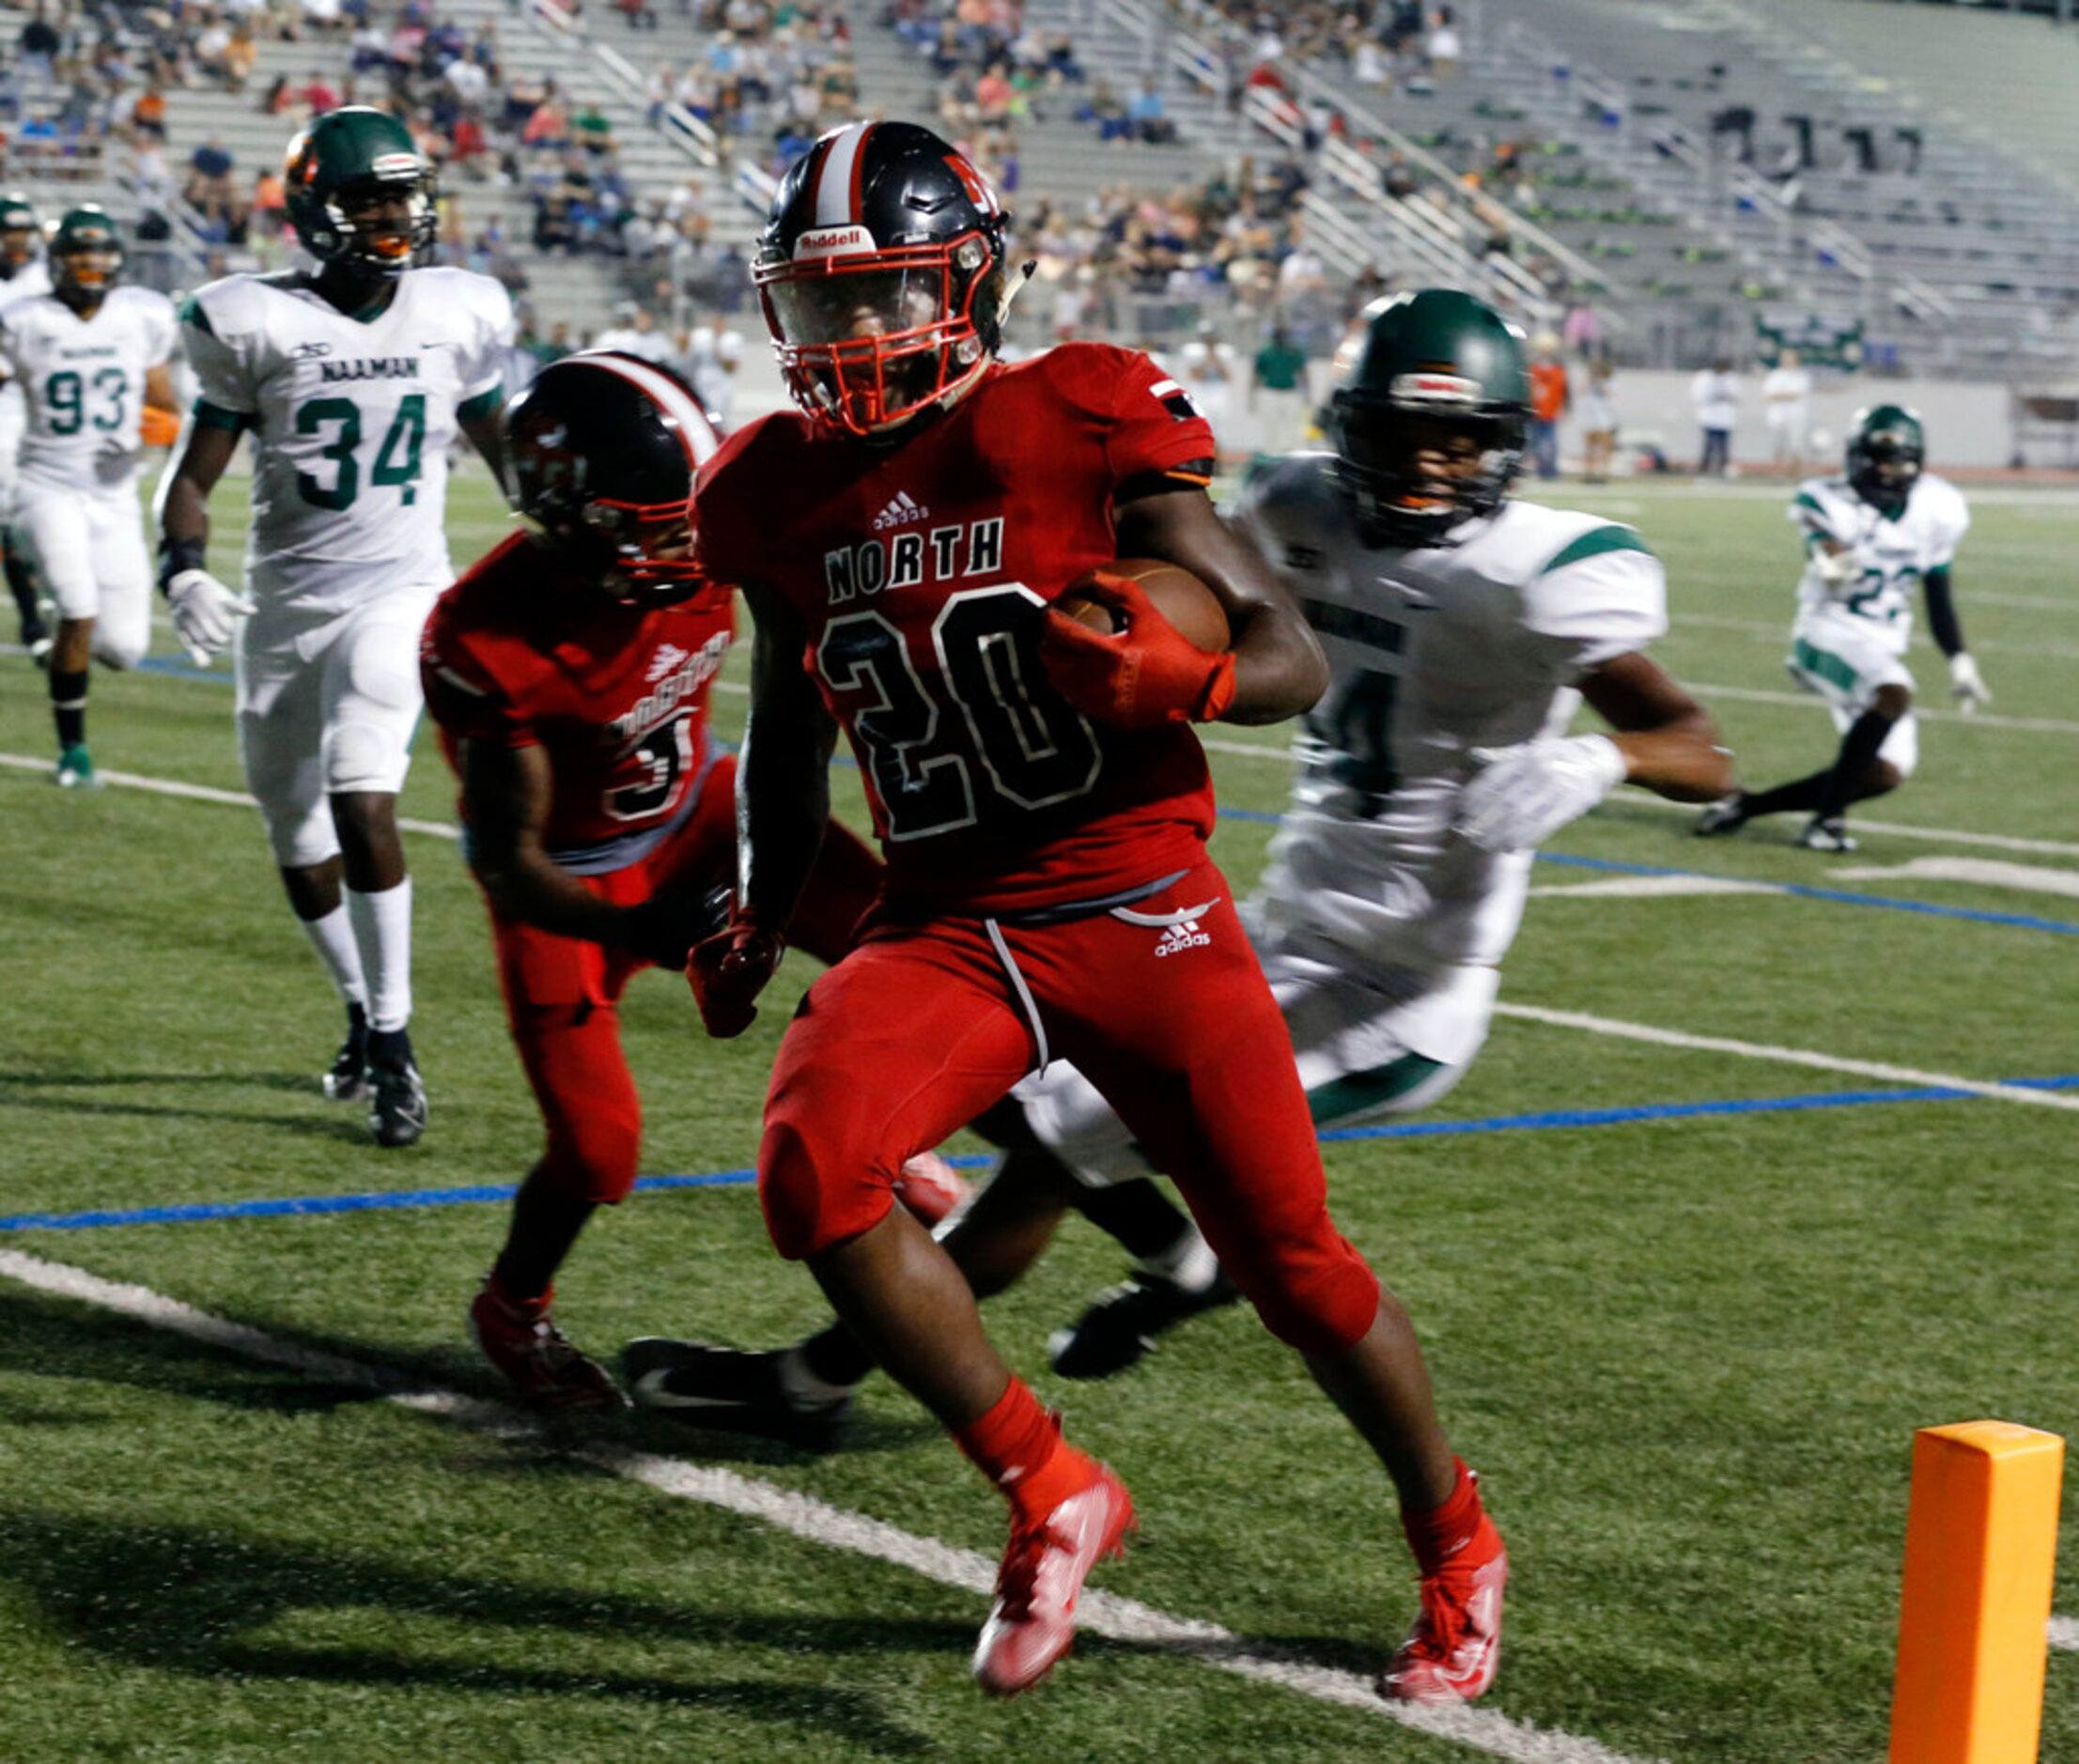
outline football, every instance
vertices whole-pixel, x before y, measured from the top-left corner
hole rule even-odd
[[[1166,620],[1196,647],[1208,653],[1223,653],[1230,647],[1230,627],[1218,599],[1202,580],[1182,567],[1159,559],[1119,559],[1104,566],[1107,573],[1134,580]],[[1120,627],[1112,608],[1091,595],[1079,585],[1071,585],[1055,604],[1058,610],[1080,623],[1108,633]]]

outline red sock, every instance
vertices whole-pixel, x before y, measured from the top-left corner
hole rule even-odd
[[[1475,1476],[1461,1460],[1453,1458],[1456,1478],[1451,1493],[1440,1507],[1420,1513],[1403,1511],[1404,1526],[1421,1573],[1426,1576],[1437,1571],[1473,1541],[1485,1519]]]
[[[1063,1439],[1057,1418],[1040,1405],[1029,1387],[1014,1374],[1001,1399],[979,1418],[953,1433],[958,1447],[1003,1492],[1023,1517],[1040,1517],[1095,1479],[1095,1463]]]

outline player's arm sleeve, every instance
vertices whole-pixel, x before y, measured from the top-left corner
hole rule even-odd
[[[1955,606],[1949,565],[1944,564],[1930,568],[1924,575],[1923,587],[1928,611],[1930,634],[1944,657],[1954,657],[1964,652],[1965,645]]]
[[[1788,508],[1787,517],[1799,530],[1808,550],[1816,544],[1823,542],[1843,543],[1836,528],[1832,513],[1823,497],[1808,484],[1797,491]]]
[[[1611,523],[1590,527],[1555,552],[1525,590],[1525,626],[1550,657],[1562,682],[1570,684],[1617,657],[1645,650],[1668,629],[1666,577],[1663,566],[1633,529]]]
[[[153,294],[147,322],[147,362],[154,366],[163,364],[175,356],[179,344],[179,323],[173,302],[162,295]]]
[[[462,397],[458,412],[466,419],[488,415],[503,401],[504,364],[515,336],[515,321],[510,298],[503,286],[489,282],[476,292],[479,301],[478,320],[472,348],[462,364]]]
[[[421,679],[427,709],[440,727],[458,738],[516,748],[539,744],[534,725],[438,609],[425,630],[421,644]]]
[[[1180,488],[1202,490],[1212,480],[1217,445],[1209,424],[1182,385],[1140,351],[1091,345],[1099,351],[1092,367],[1109,370],[1109,382],[1102,389],[1099,412],[1105,424],[1105,456],[1115,500],[1125,502],[1156,491]]]
[[[1936,523],[1931,546],[1930,571],[1946,570],[1951,565],[1970,525],[1969,507],[1963,497],[1946,483],[1942,487],[1947,491]]]
[[[259,405],[245,358],[244,337],[225,333],[220,315],[212,315],[198,296],[190,297],[178,312],[179,346],[196,378],[198,391],[193,415],[197,426],[238,431],[258,426]]]

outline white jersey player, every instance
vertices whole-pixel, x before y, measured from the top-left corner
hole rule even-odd
[[[1932,635],[1948,661],[1951,690],[1966,714],[1992,699],[1964,644],[1953,600],[1950,567],[1970,522],[1967,503],[1951,483],[1924,471],[1924,430],[1916,412],[1884,404],[1857,414],[1847,446],[1844,476],[1806,481],[1787,511],[1804,537],[1806,555],[1787,665],[1796,683],[1826,703],[1841,742],[1826,768],[1764,792],[1739,792],[1707,810],[1694,828],[1700,837],[1730,833],[1760,815],[1796,811],[1810,816],[1796,843],[1807,848],[1839,852],[1856,848],[1844,819],[1849,804],[1895,790],[1917,766],[1917,728],[1911,707],[1915,682],[1904,662],[1913,625],[1913,588],[1926,596]]]
[[[409,1040],[411,892],[394,812],[420,708],[417,640],[433,600],[453,578],[443,532],[448,455],[459,431],[500,471],[501,375],[513,334],[509,298],[494,280],[453,269],[411,269],[432,234],[431,170],[400,123],[375,110],[352,107],[323,116],[288,148],[289,217],[320,272],[229,277],[200,289],[181,311],[184,347],[200,389],[181,454],[161,494],[161,577],[179,636],[200,656],[234,642],[240,754],[290,900],[348,1007],[349,1034],[324,1081],[328,1096],[368,1100],[371,1129],[381,1145],[411,1145],[424,1130],[427,1102]],[[252,515],[241,593],[207,573],[207,498],[245,431],[253,432]]]
[[[1520,921],[1535,847],[1624,781],[1695,801],[1722,790],[1731,769],[1706,712],[1641,651],[1666,628],[1664,572],[1634,531],[1600,518],[1505,501],[1528,419],[1528,382],[1516,333],[1469,295],[1434,289],[1383,304],[1332,415],[1338,451],[1273,458],[1250,476],[1231,517],[1300,603],[1328,658],[1332,683],[1301,729],[1298,771],[1262,890],[1246,911],[1319,1125],[1346,1126],[1433,1104],[1463,1077],[1486,1035],[1502,960]],[[1133,1137],[1080,1073],[1059,1062],[1027,1081],[977,1129],[1015,1150],[941,1239],[981,1292],[1004,1286],[1037,1254],[1063,1207],[1079,1209],[1136,1254],[1140,1266],[1050,1344],[1057,1372],[1101,1377],[1137,1362],[1164,1328],[1234,1295],[1196,1229],[1156,1188]],[[839,1331],[754,1363],[696,1343],[648,1355],[666,1369],[653,1400],[696,1424],[784,1426],[835,1401],[870,1363]],[[1583,697],[1618,733],[1564,734]]]
[[[21,642],[35,660],[43,660],[53,642],[39,605],[35,578],[26,559],[26,544],[10,534],[15,509],[16,454],[25,422],[26,405],[21,387],[11,380],[0,386],[0,541],[5,543],[4,567],[8,587],[17,608]],[[0,309],[17,301],[49,293],[52,287],[46,258],[39,255],[43,231],[34,206],[23,192],[0,193]]]
[[[49,687],[59,752],[54,779],[65,787],[91,786],[97,780],[85,735],[90,662],[129,669],[142,659],[149,645],[151,570],[137,498],[141,418],[147,403],[170,410],[176,396],[168,365],[175,343],[174,310],[164,295],[117,285],[124,255],[116,224],[103,209],[88,204],[67,212],[51,240],[54,290],[0,306],[0,367],[22,391],[25,419],[17,452],[15,533],[55,605],[58,627],[48,658]]]

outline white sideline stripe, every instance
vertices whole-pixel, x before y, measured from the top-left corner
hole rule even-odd
[[[1982,711],[1966,717],[1962,712],[1924,708],[1916,704],[1915,714],[1921,719],[1980,728],[2069,735],[2079,734],[2079,721],[2034,718],[2021,718]],[[1794,705],[1824,710],[1824,703],[1814,694],[1689,682],[1690,689],[1701,699],[1719,698],[1769,704]]]
[[[2069,1651],[2079,1651],[2079,1619],[2055,1615],[2049,1619],[2049,1640],[2051,1647]]]
[[[2079,1113],[2079,1095],[1967,1078],[1942,1073],[1839,1057],[1799,1048],[1690,1033],[1579,1013],[1504,1002],[1495,1005],[1496,1014],[1659,1045],[1726,1054],[1852,1075],[1917,1087],[1952,1089],[2012,1104]]]
[[[1515,1764],[1636,1764],[1597,1741],[1531,1725],[1485,1709],[1435,1709],[1386,1703],[1358,1674],[1249,1653],[1243,1638],[1211,1622],[1176,1617],[1122,1596],[1091,1589],[1078,1602],[1079,1628],[1111,1639],[1163,1648],[1223,1671],[1360,1711]],[[512,1406],[419,1383],[397,1371],[306,1347],[204,1311],[142,1286],[107,1280],[84,1269],[11,1250],[0,1250],[0,1275],[39,1291],[88,1305],[252,1359],[373,1391],[403,1408],[514,1442],[551,1444],[538,1422]],[[985,1598],[993,1587],[997,1564],[985,1556],[721,1467],[597,1443],[564,1454],[673,1497],[692,1500],[763,1523],[819,1545],[887,1562],[926,1579]]]
[[[246,793],[183,781],[112,770],[97,770],[97,777],[105,784],[176,797],[257,809],[257,801]],[[461,828],[455,824],[399,817],[397,824],[401,829],[449,840],[460,840]],[[52,769],[52,760],[0,751],[0,766],[46,773]]]

